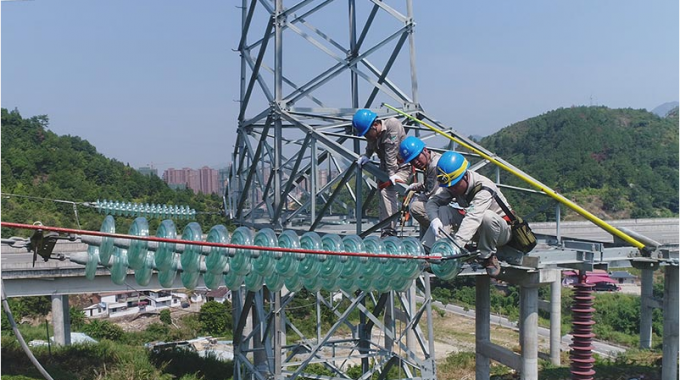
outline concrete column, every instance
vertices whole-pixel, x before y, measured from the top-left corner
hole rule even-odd
[[[652,305],[653,295],[653,274],[654,270],[646,268],[641,270],[641,298],[640,321],[640,348],[645,349],[650,349],[652,345],[652,323],[653,309]]]
[[[55,343],[58,345],[71,345],[70,328],[69,299],[67,295],[51,295],[52,307],[52,322],[53,326]]]
[[[416,285],[414,281],[409,289],[407,301],[408,301],[408,312],[412,320],[416,311]],[[414,329],[411,328],[406,331],[406,344],[408,348],[411,352],[415,352],[417,348],[417,342],[416,335]],[[407,319],[406,322],[410,322]]]
[[[476,276],[476,295],[475,316],[476,348],[480,347],[480,343],[490,344],[490,278],[487,276]],[[490,359],[477,349],[476,352],[476,380],[486,380],[490,378]]]
[[[557,366],[560,366],[561,338],[561,282],[558,275],[557,279],[551,283],[550,323],[550,353],[551,363]]]
[[[678,379],[678,371],[679,317],[679,304],[678,299],[679,293],[678,266],[670,265],[665,267],[664,285],[663,316],[663,329],[664,335],[663,342],[662,379]]]
[[[521,295],[520,310],[522,331],[520,337],[520,344],[522,348],[522,353],[520,379],[525,380],[538,380],[538,343],[537,339],[538,325],[538,287],[534,285],[521,287]]]

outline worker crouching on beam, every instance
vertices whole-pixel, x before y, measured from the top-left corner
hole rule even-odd
[[[511,238],[511,230],[508,218],[499,204],[499,200],[507,205],[507,201],[494,182],[482,175],[468,170],[469,164],[466,158],[457,152],[447,151],[441,157],[436,165],[439,188],[436,193],[429,198],[425,206],[430,225],[423,239],[423,245],[431,248],[437,238],[455,231],[452,240],[460,247],[464,247],[471,242],[476,242],[480,260],[485,268],[489,276],[496,277],[500,272],[501,268],[496,256],[497,248],[507,244]],[[448,205],[454,200],[460,208],[455,208]]]

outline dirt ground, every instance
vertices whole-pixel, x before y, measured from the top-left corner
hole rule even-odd
[[[155,322],[160,322],[158,311],[140,315],[141,314],[136,315],[124,316],[112,319],[110,321],[120,326],[124,331],[128,332],[143,331],[151,324]],[[193,313],[198,313],[202,305],[201,303],[191,303],[188,308],[170,308],[172,321],[176,322],[184,316]]]
[[[448,312],[444,317],[440,317],[437,313],[433,313],[435,337],[435,357],[437,361],[445,359],[450,353],[467,352],[474,352],[475,346],[475,330],[474,319],[467,318]],[[143,316],[126,316],[110,320],[118,325],[127,332],[142,331],[150,324],[159,321],[158,314],[150,313]],[[493,342],[509,349],[517,351],[519,347],[519,335],[514,329],[491,325],[491,336]],[[185,309],[177,308],[171,308],[171,318],[175,321],[190,313],[198,313],[202,304],[193,302],[190,307]],[[374,341],[384,344],[384,337],[379,330],[374,329]],[[548,351],[548,341],[539,337],[539,349]],[[426,316],[421,321],[421,327],[426,335],[427,324]],[[400,333],[398,324],[396,333]],[[395,346],[395,350],[399,352],[399,347]]]

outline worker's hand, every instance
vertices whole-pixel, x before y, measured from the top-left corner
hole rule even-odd
[[[440,238],[441,236],[439,230],[443,228],[443,224],[440,220],[439,218],[436,218],[432,220],[430,224],[430,228],[434,234],[435,238]]]
[[[360,168],[368,162],[369,162],[369,157],[363,155],[359,157],[356,162]]]
[[[390,175],[389,180],[392,184],[392,185],[396,185],[397,182],[403,182],[403,180],[397,175],[395,174],[391,176]]]
[[[417,191],[421,184],[419,183],[412,183],[407,187],[407,191]]]

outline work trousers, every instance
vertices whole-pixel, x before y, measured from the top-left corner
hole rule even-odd
[[[379,194],[379,217],[381,221],[386,219],[400,210],[400,205],[398,201],[398,193],[395,186],[391,185],[383,189],[380,189]],[[396,232],[397,222],[398,224],[398,218],[392,220],[390,223],[382,228],[383,232],[387,231]],[[401,170],[396,173],[404,183],[407,183],[410,173],[408,170]]]
[[[511,230],[506,220],[496,213],[492,211],[485,211],[482,222],[472,239],[477,242],[477,247],[480,252],[479,258],[485,259],[496,253],[497,248],[507,244],[511,238]],[[459,227],[465,215],[458,210],[448,205],[439,207],[438,216],[443,225],[443,230],[450,235]],[[436,240],[434,233],[428,228],[422,241],[426,247],[431,248]]]
[[[420,227],[420,237],[422,238],[430,225],[430,219],[428,218],[425,206],[429,198],[425,195],[421,195],[413,198],[409,207],[410,213],[413,218],[417,221]]]

